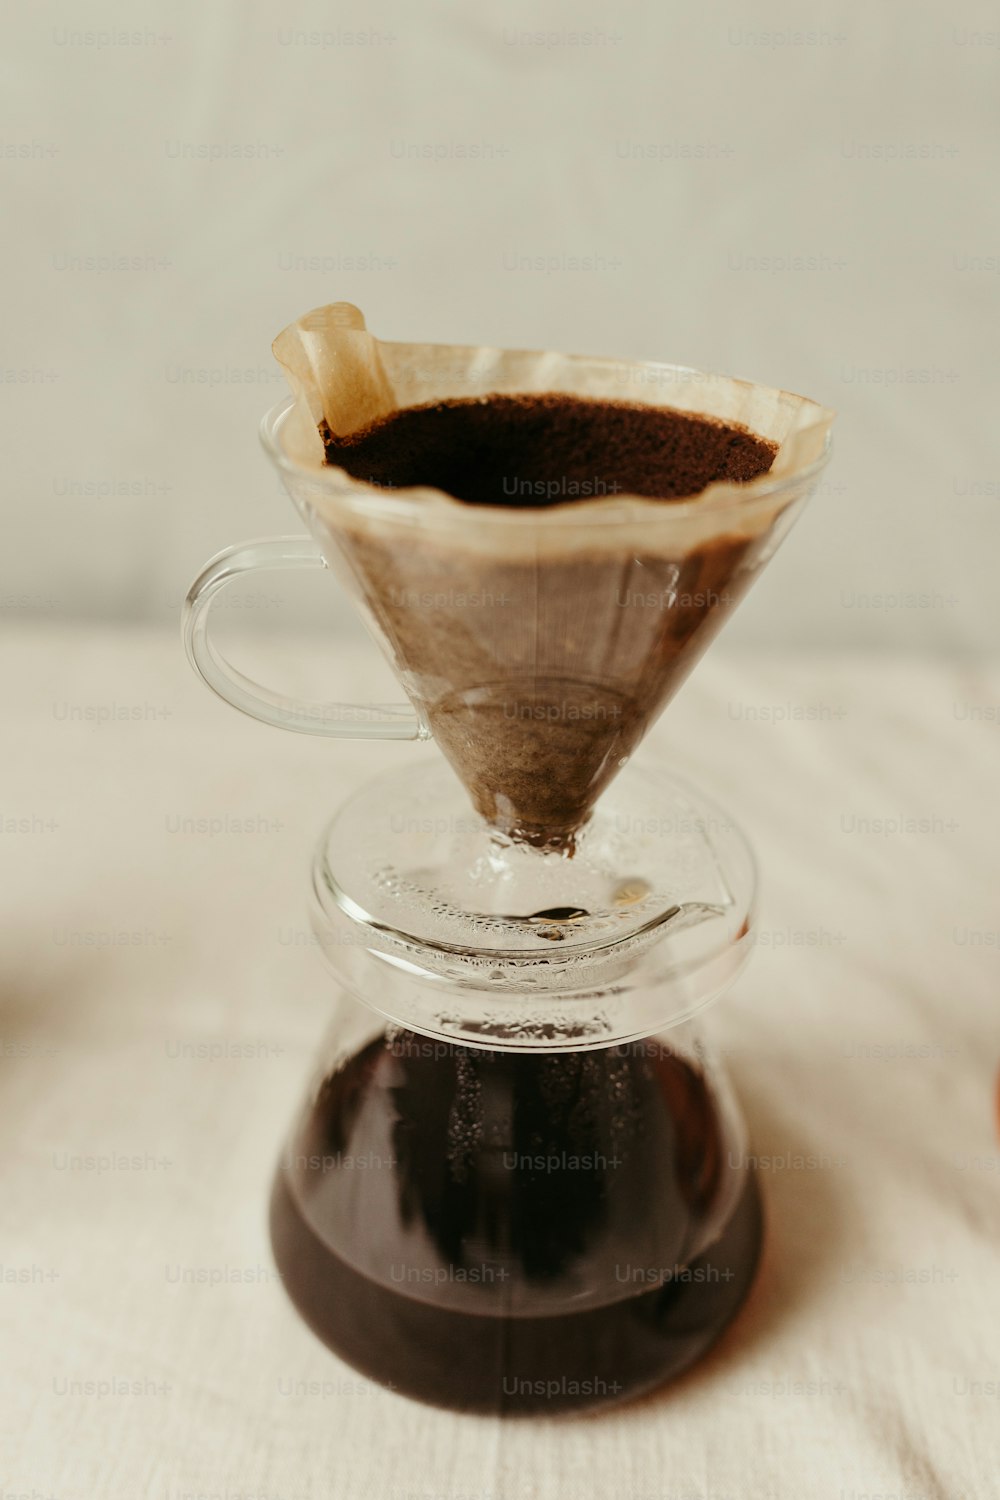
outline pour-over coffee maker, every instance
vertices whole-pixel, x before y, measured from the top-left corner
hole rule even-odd
[[[744,1125],[725,1076],[691,1019],[733,982],[750,955],[755,909],[754,858],[730,817],[681,780],[625,763],[786,532],[826,463],[832,413],[798,395],[670,366],[463,347],[375,343],[356,310],[340,303],[304,317],[275,343],[296,394],[263,419],[262,440],[311,534],[230,548],[208,565],[188,595],[184,631],[192,664],[222,698],[265,723],[317,735],[435,741],[445,760],[400,767],[354,794],[323,831],[313,865],[311,923],[338,985],[328,1044],[277,1171],[271,1207],[272,1248],[287,1292],[317,1335],[361,1372],[401,1393],[451,1408],[510,1414],[604,1405],[655,1385],[698,1359],[737,1312],[753,1281],[763,1229],[758,1185],[748,1165]],[[335,445],[418,407],[486,422],[498,401],[509,419],[584,402],[655,411],[683,435],[674,457],[697,465],[707,442],[724,455],[757,443],[757,473],[734,480],[719,459],[671,499],[633,492],[617,436],[615,480],[572,494],[550,424],[532,458],[532,500],[456,496],[412,471],[413,442],[374,477]],[[221,658],[208,632],[212,604],[225,586],[260,567],[329,568],[348,590],[397,674],[409,700],[400,706],[305,704],[252,683]],[[594,446],[603,433],[596,404],[581,412]]]

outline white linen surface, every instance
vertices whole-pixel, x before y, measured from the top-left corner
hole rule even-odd
[[[756,845],[765,876],[760,945],[747,975],[707,1018],[734,1074],[763,1166],[770,1235],[753,1299],[719,1349],[674,1387],[604,1416],[511,1422],[449,1416],[368,1386],[318,1344],[286,1302],[271,1265],[264,1218],[270,1172],[326,1023],[332,986],[305,928],[307,866],[321,821],[369,773],[434,750],[286,737],[236,716],[196,683],[173,636],[53,627],[5,644],[4,911],[0,1045],[4,1491],[79,1500],[89,1496],[389,1500],[768,1500],[777,1497],[999,1496],[1000,1151],[997,1138],[997,767],[1000,671],[869,655],[717,654],[706,661],[640,753],[648,764],[668,759],[735,810]],[[292,652],[304,671],[324,665],[323,646],[284,639],[263,652],[274,677]],[[361,649],[333,664],[345,698],[369,691],[371,666]],[[250,820],[250,832],[185,833],[186,819]],[[865,832],[861,819],[927,819],[926,830]],[[139,1161],[104,1169],[116,1153]]]

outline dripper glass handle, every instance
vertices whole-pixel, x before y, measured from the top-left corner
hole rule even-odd
[[[209,626],[212,607],[224,589],[247,574],[260,570],[323,570],[328,565],[310,537],[290,536],[242,543],[225,549],[209,562],[192,585],[185,601],[182,624],[183,637],[188,657],[195,670],[219,697],[245,714],[274,727],[312,735],[360,739],[422,740],[431,737],[411,705],[313,703],[296,699],[251,681],[225,660],[212,642]]]

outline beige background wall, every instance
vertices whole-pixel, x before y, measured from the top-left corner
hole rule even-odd
[[[787,4],[676,6],[642,3],[286,5],[224,1],[159,7],[91,2],[6,10],[1,146],[7,225],[3,245],[6,544],[0,577],[4,611],[170,621],[199,562],[227,541],[298,527],[255,443],[256,420],[281,392],[269,340],[293,316],[325,300],[355,300],[382,337],[549,347],[687,362],[802,390],[840,409],[837,456],[819,497],[730,634],[734,642],[895,642],[908,647],[982,648],[994,643],[1000,490],[996,421],[1000,213],[996,193],[999,39],[991,5]],[[324,581],[261,611],[261,622],[344,621]]]

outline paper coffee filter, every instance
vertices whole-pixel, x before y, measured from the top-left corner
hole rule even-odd
[[[324,419],[334,434],[343,436],[390,414],[399,405],[381,360],[378,342],[366,330],[363,314],[350,303],[335,303],[310,312],[280,333],[272,345],[275,356],[284,367],[298,405],[305,408],[315,428]]]
[[[517,840],[570,853],[596,799],[616,775],[775,550],[809,491],[825,453],[832,412],[791,393],[675,367],[461,346],[380,343],[368,334],[358,309],[338,303],[300,319],[274,343],[297,399],[276,437],[284,480],[331,568],[347,588],[478,811],[496,828]],[[565,393],[677,409],[739,423],[779,445],[772,472],[743,485],[719,482],[686,502],[613,495],[535,509],[467,504],[432,488],[381,489],[325,464],[319,422],[346,436],[398,407],[495,393]]]

